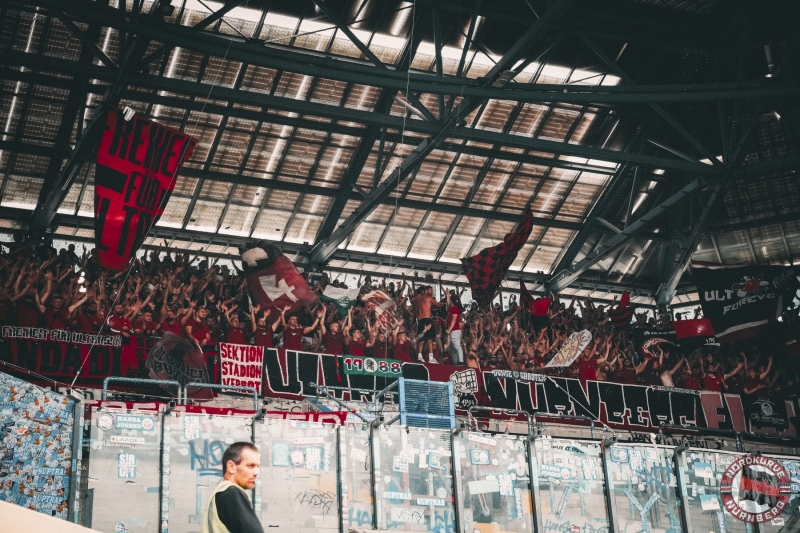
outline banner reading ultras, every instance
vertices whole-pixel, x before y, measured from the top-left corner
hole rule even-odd
[[[109,112],[98,152],[95,179],[95,240],[100,256],[101,266],[119,271],[126,268],[133,254],[141,245],[148,232],[162,214],[174,186],[177,174],[184,161],[189,159],[198,140],[190,136],[137,115],[128,121],[124,120],[122,110],[113,107]]]

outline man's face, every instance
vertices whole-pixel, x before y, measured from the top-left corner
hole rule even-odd
[[[148,323],[152,322],[152,316],[151,312],[147,311],[142,314],[142,318],[143,322]]]
[[[253,489],[256,483],[256,479],[260,468],[260,455],[252,450],[248,449],[243,449],[240,458],[240,462],[237,466],[233,461],[228,461],[226,467],[226,473],[233,476],[232,480],[235,484],[244,489],[249,490]]]
[[[289,325],[292,327],[297,327],[298,325],[298,320],[296,316],[291,316],[289,320]]]
[[[166,314],[166,318],[168,321],[172,321],[175,319],[175,315],[173,311],[172,310],[168,310]]]
[[[124,310],[123,306],[120,304],[116,304],[114,307],[114,314],[120,315],[123,314]]]
[[[338,333],[340,329],[340,324],[337,322],[333,322],[332,324],[331,322],[330,328],[333,333]]]
[[[198,315],[201,320],[205,318],[208,314],[208,310],[205,308],[200,308],[198,311]]]
[[[60,310],[63,304],[63,299],[59,297],[55,297],[52,301],[52,306],[54,310]]]
[[[359,341],[362,339],[362,335],[360,330],[354,330],[353,334],[353,338],[355,341]]]

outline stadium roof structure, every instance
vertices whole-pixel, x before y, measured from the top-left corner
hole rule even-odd
[[[66,0],[4,0],[0,6],[0,232],[47,233],[62,239],[91,240],[93,233],[93,179],[98,115],[109,105],[124,106],[197,137],[201,142],[184,168],[164,214],[145,245],[167,239],[182,248],[235,256],[240,243],[256,239],[276,240],[295,260],[334,270],[393,275],[414,270],[450,282],[463,281],[459,259],[501,241],[529,207],[535,216],[535,228],[508,275],[513,280],[583,296],[635,289],[639,303],[675,305],[697,299],[686,267],[691,259],[738,264],[800,262],[800,125],[799,4],[791,1],[723,2],[712,0],[440,0],[228,0]]]

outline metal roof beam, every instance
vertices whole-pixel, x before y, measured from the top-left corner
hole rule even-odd
[[[795,84],[781,84],[770,78],[756,82],[711,84],[622,87],[607,86],[539,85],[509,84],[504,87],[482,87],[479,80],[447,76],[439,77],[432,73],[416,71],[409,73],[392,68],[380,69],[362,60],[273,44],[263,44],[231,35],[202,31],[176,24],[145,24],[134,15],[121,16],[115,8],[103,8],[94,2],[83,0],[33,0],[30,4],[53,8],[67,12],[76,19],[99,22],[104,25],[150,37],[173,47],[177,46],[249,64],[348,82],[405,91],[481,98],[543,103],[558,102],[580,104],[599,104],[740,100],[758,98],[788,98],[800,95],[800,88]]]
[[[83,31],[74,24],[74,22],[65,16],[60,16],[56,14],[63,24],[73,35],[79,39],[84,47],[92,52],[92,54],[108,67],[117,72],[118,72],[119,68],[114,61],[110,59],[96,43],[96,37],[94,38]],[[101,28],[98,27],[96,31],[98,35]]]
[[[372,191],[368,196],[329,237],[319,237],[308,257],[310,263],[320,265],[326,263],[339,246],[354,230],[357,225],[363,220],[384,200],[389,197],[392,192],[432,151],[440,146],[444,140],[453,135],[459,122],[482,103],[465,97],[459,104],[438,131],[432,132],[431,136],[422,141],[380,185]],[[488,86],[495,82],[523,51],[528,49],[533,42],[543,37],[549,30],[551,25],[562,17],[574,3],[574,0],[563,0],[555,4],[535,23],[524,34],[481,80],[484,85]],[[408,121],[409,124],[422,121]],[[409,63],[413,55],[409,53]],[[460,128],[461,132],[467,128]]]
[[[191,81],[147,75],[137,75],[137,87],[180,93],[205,98],[212,86],[215,98],[251,105],[329,118],[335,120],[376,125],[399,130],[404,127],[403,117],[399,117],[311,102],[301,101],[249,91],[238,90]],[[506,147],[545,152],[618,163],[632,163],[654,168],[670,169],[689,172],[714,174],[720,172],[706,164],[654,156],[644,155],[525,137],[521,135],[505,134],[484,130],[460,127],[451,131],[450,138],[502,145]],[[405,129],[419,133],[436,134],[439,130],[438,125],[418,120],[405,120]],[[132,100],[152,98],[150,94],[128,91],[124,95]],[[188,106],[190,102],[180,99],[174,99],[175,105]],[[249,111],[251,118],[258,118],[258,114]],[[319,122],[317,129],[328,126]],[[65,61],[53,58],[57,64]],[[93,67],[101,70],[106,67]]]
[[[547,283],[548,290],[558,293],[579,278],[578,277],[612,251],[618,246],[632,237],[647,224],[651,222],[670,208],[684,199],[704,185],[706,179],[698,178],[689,183],[677,192],[652,209],[619,233],[606,240],[603,246],[595,250],[585,258],[571,267],[563,270],[554,275]]]
[[[312,0],[336,27],[344,33],[348,38],[364,55],[368,60],[378,68],[382,70],[388,70],[387,66],[371,51],[367,45],[362,42],[342,20],[336,15],[331,7],[324,0]],[[434,122],[438,119],[409,91],[403,91],[411,106],[419,112],[424,119]]]
[[[363,133],[360,140],[340,181],[337,195],[327,211],[315,237],[314,247],[310,256],[319,264],[325,261],[320,254],[325,242],[330,240],[337,231],[336,241],[340,232],[336,228],[340,218],[345,209],[351,193],[359,178],[376,142],[384,129],[381,124],[369,124]],[[410,31],[403,50],[394,67],[401,69],[409,69],[422,38],[422,31]],[[372,113],[379,116],[390,117],[390,113],[397,91],[392,89],[382,89]],[[363,211],[358,210],[369,202],[374,202],[377,197],[372,194],[380,189],[380,195],[388,197],[392,189],[385,183],[372,189],[372,193],[364,198],[362,203],[356,211],[366,216],[373,210]],[[414,169],[401,165],[403,173]],[[405,113],[402,118],[403,133],[406,120]],[[435,117],[432,122],[438,127]],[[328,246],[326,250],[331,251]]]
[[[692,135],[673,117],[660,105],[651,101],[649,104],[651,108],[669,124],[692,146],[702,155],[709,160],[716,166],[724,168],[724,165]],[[582,41],[613,71],[627,84],[633,86],[638,85],[621,67],[589,38],[585,33],[578,31],[577,34]]]

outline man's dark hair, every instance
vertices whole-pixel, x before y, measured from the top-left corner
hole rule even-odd
[[[258,448],[253,443],[247,442],[237,442],[230,445],[225,451],[222,458],[222,463],[223,473],[227,472],[227,461],[233,461],[237,466],[242,462],[241,454],[244,449],[249,449],[259,454]]]

